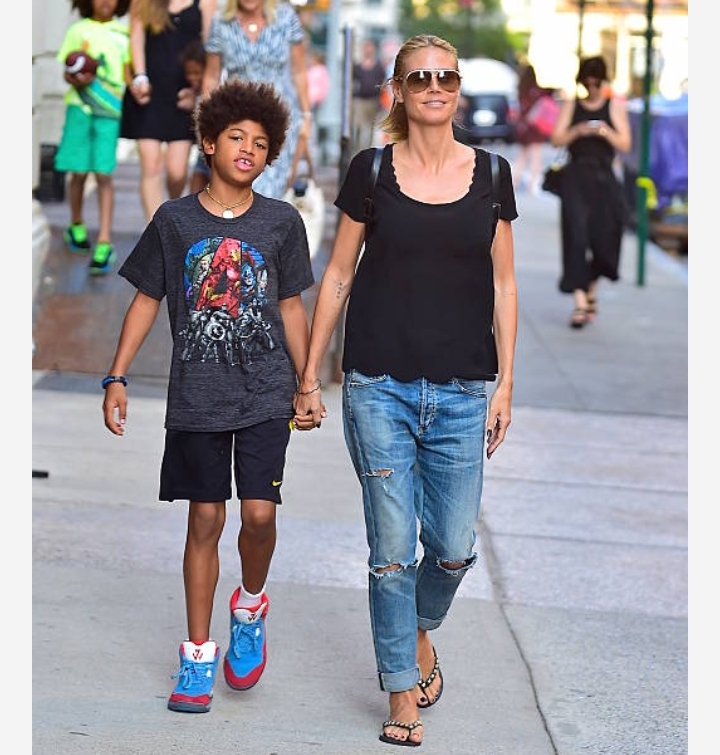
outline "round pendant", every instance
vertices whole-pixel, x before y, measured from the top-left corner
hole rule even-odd
[[[225,219],[232,219],[234,218],[234,214],[232,210],[228,209],[227,209],[223,211],[222,216]]]
[[[253,34],[257,32],[258,30],[258,24],[256,23],[249,23],[248,26],[248,31]]]

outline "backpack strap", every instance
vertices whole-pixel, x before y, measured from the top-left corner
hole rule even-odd
[[[369,190],[364,201],[364,220],[366,224],[371,222],[373,215],[373,195],[378,176],[384,149],[383,145],[375,147],[375,151],[371,168]]]

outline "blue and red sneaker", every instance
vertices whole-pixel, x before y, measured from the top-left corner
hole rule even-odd
[[[265,668],[267,655],[265,620],[269,607],[269,600],[264,592],[260,603],[252,609],[237,607],[240,591],[239,587],[233,594],[230,601],[230,638],[229,645],[224,661],[224,673],[227,684],[233,689],[244,690],[250,689],[257,683]]]
[[[195,713],[201,713],[210,711],[213,694],[213,687],[219,659],[219,648],[214,641],[210,640],[200,645],[185,640],[180,647],[180,671],[171,678],[179,680],[168,701],[168,708],[173,711]]]

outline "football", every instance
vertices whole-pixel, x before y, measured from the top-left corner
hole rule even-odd
[[[65,60],[65,70],[68,75],[76,75],[82,73],[95,74],[99,64],[97,60],[82,50],[70,52]]]

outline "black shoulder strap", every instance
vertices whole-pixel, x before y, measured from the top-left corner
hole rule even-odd
[[[373,213],[373,199],[374,189],[376,184],[384,149],[384,146],[376,146],[371,169],[369,188],[367,195],[364,201],[364,218],[366,224],[371,221]]]
[[[499,161],[497,153],[491,152],[487,152],[490,164],[492,192],[491,196],[492,202],[494,222],[494,226],[496,226],[500,218],[501,203],[498,200],[499,172]]]
[[[490,162],[492,186],[493,196],[496,197],[497,193],[499,178],[499,164],[498,155],[493,152],[488,152]]]

